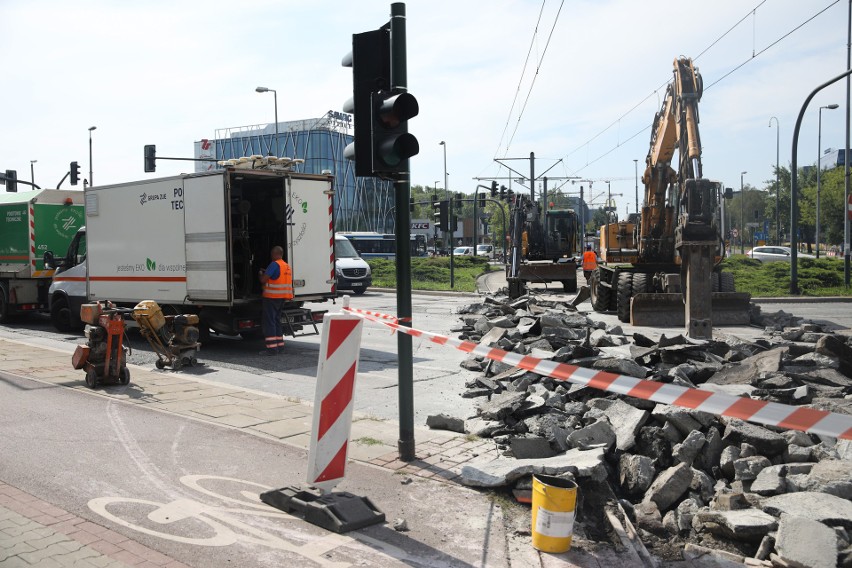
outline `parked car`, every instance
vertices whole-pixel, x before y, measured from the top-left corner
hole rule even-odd
[[[468,255],[473,256],[473,248],[469,246],[461,246],[457,247],[453,250],[453,255],[460,256],[464,255]]]
[[[789,247],[775,246],[758,246],[746,252],[746,256],[761,262],[776,262],[774,261],[790,262],[791,256],[791,250]],[[811,255],[800,252],[796,255],[800,258],[815,258]]]

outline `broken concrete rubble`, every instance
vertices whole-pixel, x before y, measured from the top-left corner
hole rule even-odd
[[[582,485],[596,500],[619,499],[651,551],[670,548],[696,555],[716,548],[720,557],[760,560],[791,555],[789,546],[772,538],[782,514],[807,518],[831,530],[852,530],[852,444],[796,431],[773,428],[681,407],[615,395],[586,386],[567,383],[473,355],[463,364],[481,373],[481,380],[471,381],[466,391],[483,399],[476,416],[464,417],[466,432],[494,439],[502,457],[469,465],[462,473],[463,483],[479,487],[499,488],[528,483],[533,472],[568,474],[595,481]],[[523,355],[664,383],[708,389],[749,398],[852,414],[852,372],[841,363],[852,361],[852,339],[815,324],[803,323],[791,314],[752,312],[753,322],[767,330],[759,340],[743,340],[730,335],[723,340],[695,341],[679,335],[654,340],[642,334],[624,335],[622,328],[595,323],[571,304],[528,295],[510,302],[498,295],[462,309],[461,337]],[[838,538],[838,547],[849,548],[849,537]],[[578,509],[577,523],[583,524],[583,513]]]

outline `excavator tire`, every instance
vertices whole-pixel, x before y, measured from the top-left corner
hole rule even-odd
[[[631,272],[623,272],[618,275],[617,288],[617,314],[620,321],[625,322],[630,322],[630,299],[633,294],[633,284],[634,274]]]
[[[721,276],[719,272],[713,272],[711,275],[711,291],[715,293],[720,291],[720,285],[721,287],[720,280],[721,280],[720,276]]]
[[[590,290],[590,299],[593,309],[598,312],[605,312],[610,310],[611,289],[604,286],[601,283],[600,269],[596,269],[591,276],[589,284]]]
[[[721,292],[735,292],[735,286],[734,277],[733,273],[727,272],[723,272],[719,274],[720,278],[720,288]]]
[[[642,293],[650,292],[650,275],[642,273],[635,273],[633,277],[632,292],[632,296]]]

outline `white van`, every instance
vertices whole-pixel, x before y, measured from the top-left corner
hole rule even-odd
[[[342,235],[335,233],[335,261],[337,285],[337,290],[350,290],[356,295],[362,295],[372,283],[371,270],[367,262],[361,258],[349,239]]]

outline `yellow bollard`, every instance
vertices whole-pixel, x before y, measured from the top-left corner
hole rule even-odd
[[[535,549],[545,552],[556,553],[567,552],[570,548],[572,540],[577,492],[577,486],[575,482],[568,479],[547,475],[537,474],[533,476],[532,507],[532,544]]]

